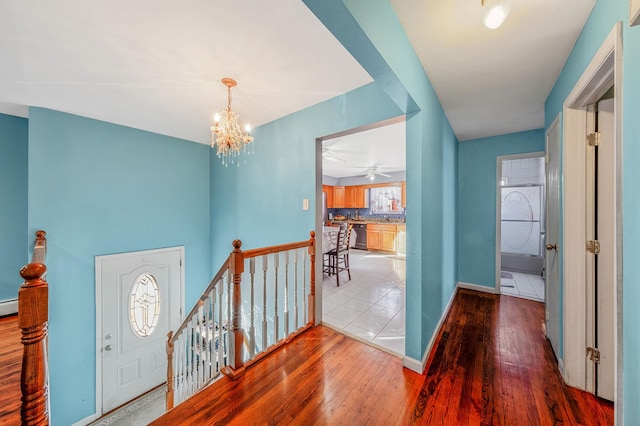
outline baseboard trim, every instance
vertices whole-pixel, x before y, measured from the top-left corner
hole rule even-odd
[[[405,356],[403,359],[403,366],[411,370],[420,374],[424,372],[428,358],[435,342],[435,340],[438,335],[446,317],[448,314],[458,290],[458,286],[456,286],[441,316],[437,325],[423,354],[421,361],[419,361],[413,358]]]
[[[420,361],[410,357],[404,356],[402,359],[402,363],[404,367],[415,372],[419,374],[422,374],[424,370],[424,364]]]
[[[18,312],[18,300],[16,299],[12,299],[10,300],[0,301],[0,316],[10,315],[15,314]]]
[[[462,288],[476,291],[488,293],[493,294],[500,294],[499,290],[498,290],[494,287],[489,287],[482,285],[475,284],[462,282],[458,282],[457,284],[457,288]]]

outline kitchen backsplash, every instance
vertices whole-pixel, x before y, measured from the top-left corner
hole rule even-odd
[[[350,208],[329,208],[327,213],[331,213],[334,217],[337,215],[341,215],[351,219],[356,219],[356,211],[357,209],[360,218],[363,219],[383,219],[387,217],[394,221],[404,221],[406,217],[406,211],[404,208],[402,214],[372,214],[369,208],[358,208],[360,209]]]

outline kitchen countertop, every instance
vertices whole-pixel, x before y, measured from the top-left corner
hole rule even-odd
[[[407,223],[401,219],[392,219],[388,220],[382,219],[362,219],[358,220],[354,219],[334,220],[329,221],[333,223],[346,222],[354,224],[396,224],[403,225]]]

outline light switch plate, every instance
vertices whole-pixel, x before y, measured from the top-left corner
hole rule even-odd
[[[309,211],[309,199],[303,199],[303,210],[307,211],[308,209]]]

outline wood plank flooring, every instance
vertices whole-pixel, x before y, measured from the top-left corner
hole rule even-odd
[[[181,405],[157,420],[153,425],[202,424],[313,424],[384,425],[407,424],[450,425],[548,425],[560,423],[587,425],[613,425],[613,404],[567,386],[562,382],[552,350],[542,331],[544,304],[520,299],[460,290],[435,344],[424,376],[402,368],[400,359],[321,326],[308,331],[270,357],[248,369],[244,377],[234,383],[225,378],[195,396],[192,401]]]
[[[191,401],[178,406],[152,424],[157,425],[196,424],[201,425],[224,424],[380,424],[398,424],[400,413],[411,414],[425,377],[402,368],[401,359],[350,338],[323,326],[319,326],[305,332],[289,344],[247,370],[244,377],[234,382],[225,377],[194,396]]]
[[[21,333],[20,329],[18,328],[17,315],[0,317],[0,425],[16,425],[20,424],[20,400],[21,396],[20,381],[22,354],[22,346],[20,341]]]
[[[439,335],[426,369],[427,374],[411,420],[416,424],[453,425],[549,425],[561,423],[585,425],[613,425],[613,404],[609,402],[565,385],[559,372],[554,354],[543,332],[544,307],[542,303],[506,296],[500,296],[460,290]]]
[[[544,307],[541,303],[504,296],[496,296],[461,290],[457,295],[435,345],[423,376],[403,368],[400,359],[322,326],[311,329],[269,357],[248,369],[244,377],[234,382],[224,378],[156,421],[154,425],[199,424],[347,424],[520,425],[541,425],[563,423],[585,425],[613,425],[613,404],[565,385],[558,371],[555,358],[542,330]],[[16,316],[0,318],[0,425],[19,425],[21,348]]]

